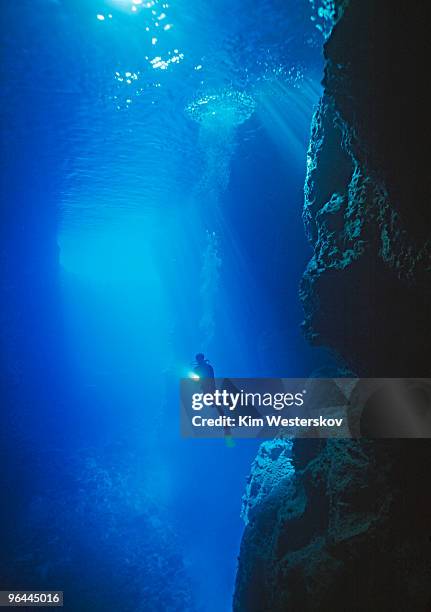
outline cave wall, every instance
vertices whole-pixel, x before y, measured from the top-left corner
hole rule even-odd
[[[305,440],[294,444],[292,462],[295,467],[294,476],[288,471],[274,482],[266,497],[255,500],[242,541],[233,610],[251,612],[330,612],[387,612],[395,610],[429,611],[431,602],[430,569],[430,522],[428,480],[429,445],[427,441],[408,441],[401,447],[392,444],[344,440],[318,441]],[[270,461],[268,443],[266,449],[267,465],[252,476],[254,481],[259,477],[268,489],[268,478],[277,471],[277,463],[284,458],[279,455]],[[412,479],[412,464],[405,459],[407,453],[414,457],[416,470]]]
[[[59,251],[57,242],[61,180],[67,143],[62,139],[67,122],[72,118],[70,106],[60,99],[63,83],[50,51],[44,43],[43,24],[51,18],[51,7],[46,5],[37,11],[29,11],[9,3],[2,8],[1,38],[2,42],[2,101],[1,123],[2,127],[0,189],[1,204],[0,213],[0,361],[0,389],[3,406],[2,417],[5,421],[2,430],[16,431],[35,428],[40,420],[39,410],[55,397],[54,389],[59,380],[64,352],[62,332]],[[56,32],[53,39],[60,35]]]
[[[306,230],[314,252],[303,278],[300,295],[305,309],[305,331],[311,342],[333,348],[357,374],[364,376],[428,376],[430,369],[430,326],[428,321],[431,304],[431,288],[429,276],[431,265],[429,151],[430,136],[427,95],[427,75],[430,46],[428,31],[431,15],[431,7],[397,2],[351,1],[325,46],[324,94],[314,117],[307,163],[304,215]]]
[[[301,282],[300,295],[305,311],[304,331],[311,343],[331,348],[340,358],[340,365],[361,376],[428,377],[430,368],[430,178],[430,135],[427,84],[430,39],[431,7],[423,3],[410,4],[385,0],[352,0],[341,3],[344,9],[324,47],[325,58],[324,91],[312,123],[305,188],[304,225],[314,252]],[[377,611],[409,610],[424,612],[431,609],[431,499],[427,466],[431,455],[431,446],[428,440],[361,440],[295,440],[288,470],[280,461],[283,453],[270,452],[280,446],[280,440],[267,444],[249,478],[257,494],[247,501],[247,522],[241,547],[234,600],[235,612]]]
[[[1,116],[2,137],[0,148],[0,304],[0,482],[4,503],[0,505],[0,579],[4,585],[8,584],[5,575],[16,553],[18,539],[22,534],[25,521],[24,515],[30,499],[42,488],[45,475],[37,457],[48,448],[62,445],[58,434],[67,435],[64,383],[66,370],[62,317],[60,265],[57,239],[61,175],[63,171],[65,143],[62,139],[66,118],[70,121],[69,106],[63,103],[61,113],[57,112],[62,74],[54,70],[53,59],[47,50],[43,25],[50,18],[52,5],[47,3],[35,10],[34,3],[3,3],[0,30],[2,45],[1,65],[2,69]],[[62,33],[55,31],[52,36],[53,40]]]

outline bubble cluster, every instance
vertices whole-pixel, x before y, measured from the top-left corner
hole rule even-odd
[[[234,127],[243,123],[250,118],[255,109],[255,103],[253,98],[247,94],[243,92],[227,90],[214,94],[206,95],[194,101],[186,106],[185,111],[196,122],[207,125],[218,124]]]

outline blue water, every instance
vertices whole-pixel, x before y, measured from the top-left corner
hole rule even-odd
[[[29,154],[16,169],[17,177],[41,167],[46,197],[52,199],[59,252],[60,316],[63,333],[59,359],[67,364],[67,373],[58,378],[39,423],[40,430],[62,429],[61,443],[45,445],[41,470],[52,484],[24,510],[33,534],[46,534],[25,570],[43,584],[64,584],[75,593],[75,609],[188,610],[219,612],[230,610],[242,529],[240,511],[245,482],[258,441],[240,441],[232,450],[219,440],[183,440],[179,434],[178,380],[189,372],[195,353],[205,351],[218,376],[305,376],[328,360],[326,355],[308,347],[300,333],[299,279],[310,255],[300,218],[310,120],[320,92],[322,34],[316,27],[314,6],[306,0],[183,0],[26,0],[5,10],[4,38],[7,42],[5,99],[19,119],[9,128],[16,148],[39,152],[37,161]],[[123,591],[131,579],[129,601],[92,600],[92,586],[111,594]],[[23,185],[25,198],[32,198],[31,188]]]

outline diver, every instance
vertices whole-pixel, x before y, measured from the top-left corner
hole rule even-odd
[[[195,357],[196,361],[193,367],[193,371],[199,379],[201,383],[202,390],[205,394],[207,392],[211,393],[215,391],[215,381],[214,370],[209,361],[205,357],[203,353],[198,353]]]
[[[199,379],[200,385],[203,393],[213,393],[216,389],[214,370],[212,366],[203,353],[198,353],[195,357],[195,362],[193,365],[193,372]],[[226,425],[224,428],[224,433],[226,445],[231,448],[234,447],[234,443],[230,428]],[[224,412],[221,406],[215,406],[220,416],[224,416]]]

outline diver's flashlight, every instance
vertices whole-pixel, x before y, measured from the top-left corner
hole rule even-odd
[[[193,379],[194,380],[198,380],[200,379],[199,375],[192,371],[192,372],[189,373],[189,378]]]

